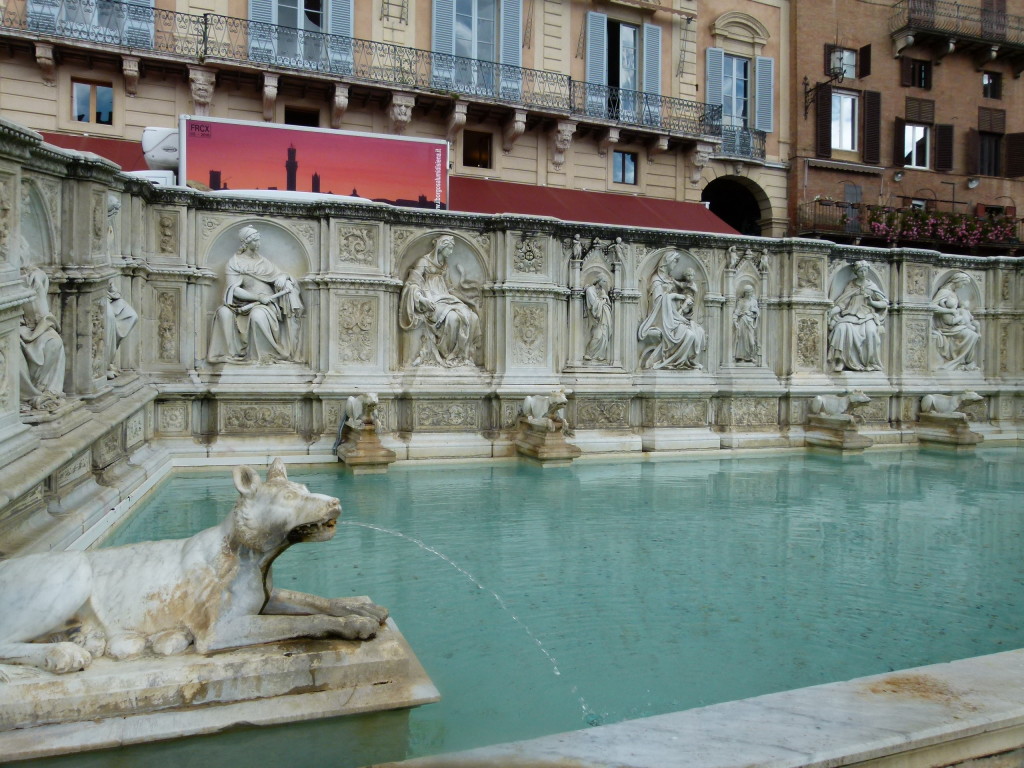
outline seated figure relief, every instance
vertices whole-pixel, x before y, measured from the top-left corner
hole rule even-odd
[[[49,279],[41,269],[31,266],[23,271],[23,278],[26,284],[33,292],[33,298],[24,305],[20,331],[20,343],[22,354],[20,381],[21,406],[23,411],[54,411],[66,401],[63,389],[66,365],[66,354],[56,318],[50,311],[48,301]],[[22,248],[27,254],[27,246],[23,241]]]
[[[680,251],[670,251],[663,258],[651,281],[649,292],[650,299],[648,313],[638,329],[638,339],[645,348],[640,357],[640,367],[656,369],[703,369],[698,357],[706,348],[706,334],[704,328],[693,319],[697,289],[694,270],[685,268]]]
[[[939,355],[943,361],[940,367],[947,370],[978,371],[976,360],[977,348],[981,337],[979,321],[975,320],[969,308],[969,303],[958,295],[958,290],[970,285],[970,278],[964,272],[956,272],[940,287],[931,304],[933,315],[932,335],[936,342]]]
[[[399,324],[404,332],[421,331],[419,345],[412,361],[413,366],[437,366],[450,368],[476,365],[476,357],[480,339],[480,320],[476,305],[464,292],[460,281],[453,280],[449,272],[449,260],[454,250],[454,237],[442,234],[434,240],[432,249],[413,263],[407,275],[400,299]]]
[[[881,354],[881,340],[889,304],[887,297],[880,287],[870,278],[870,271],[867,262],[859,261],[853,265],[854,276],[844,288],[827,314],[829,331],[828,338],[828,361],[833,371],[882,371]]]
[[[300,360],[301,320],[304,309],[297,281],[260,253],[261,236],[256,228],[250,225],[239,229],[240,247],[227,263],[224,300],[214,317],[207,358],[209,363],[276,363]]]

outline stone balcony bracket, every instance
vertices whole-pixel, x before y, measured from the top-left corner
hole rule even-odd
[[[54,86],[56,83],[55,71],[56,67],[53,45],[48,43],[35,42],[35,55],[36,61],[41,71],[44,83],[49,86]]]
[[[332,129],[341,129],[343,118],[349,103],[349,86],[341,83],[335,84],[331,107],[331,125]]]
[[[502,146],[504,155],[510,154],[516,142],[525,132],[527,111],[516,108],[504,123],[502,137],[503,141]]]
[[[558,120],[553,131],[552,162],[556,170],[561,170],[565,160],[565,153],[571,148],[573,136],[577,127],[577,122],[568,120]]]
[[[263,119],[268,122],[272,121],[275,115],[279,81],[279,75],[268,73],[264,73],[263,78],[262,104],[263,108]]]
[[[399,135],[403,134],[407,127],[411,123],[412,110],[415,105],[415,96],[409,93],[397,91],[393,91],[391,97],[391,101],[388,108],[388,115],[390,123],[391,132]]]
[[[648,162],[652,163],[657,155],[667,152],[669,147],[669,135],[657,135],[647,145]]]
[[[137,89],[140,73],[140,60],[138,56],[122,55],[122,69],[124,80],[126,96],[135,97],[137,93]]]
[[[610,148],[618,143],[620,139],[620,129],[616,127],[608,127],[602,134],[598,142],[598,151],[600,156],[606,156]]]
[[[454,142],[459,133],[463,130],[467,118],[468,102],[463,100],[457,100],[453,105],[448,117],[447,124],[447,141]]]
[[[904,50],[914,44],[915,40],[914,36],[910,34],[899,36],[893,39],[893,58],[900,58]]]

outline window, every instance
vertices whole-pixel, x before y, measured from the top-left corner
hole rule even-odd
[[[903,166],[917,168],[929,168],[930,150],[930,126],[906,123],[904,129],[903,149],[904,153],[903,160]]]
[[[463,166],[488,169],[492,167],[492,134],[484,132],[465,130],[462,134],[462,140],[463,156],[462,160]]]
[[[72,121],[102,125],[113,125],[113,87],[108,84],[101,84],[78,81],[72,81]]]
[[[831,133],[831,147],[836,150],[857,151],[858,98],[858,94],[840,91],[832,91]]]
[[[932,62],[928,60],[915,59],[903,57],[901,67],[901,84],[906,87],[913,87],[925,89],[931,89],[932,85]]]
[[[982,74],[982,94],[984,98],[995,99],[1001,99],[1001,86],[1002,84],[1001,73],[984,71]]]
[[[997,176],[1001,175],[1002,134],[983,132],[978,133],[978,173],[982,175]]]
[[[914,198],[909,201],[908,207],[914,210],[920,210],[922,211],[927,209],[927,201],[924,199]]]
[[[843,79],[855,79],[857,76],[857,51],[850,49],[832,47],[830,52],[829,63],[829,70],[826,74],[832,75],[841,71]]]
[[[723,125],[730,127],[747,127],[749,116],[749,83],[750,61],[746,58],[725,54],[723,61],[722,94],[723,118]]]
[[[284,111],[284,124],[307,127],[319,127],[320,121],[320,115],[319,110],[304,109],[290,106],[285,106]]]
[[[256,23],[249,28],[249,59],[262,62],[279,62],[288,66],[317,67],[328,65],[330,71],[346,73],[351,71],[353,55],[351,39],[353,34],[352,17],[352,0],[249,0],[249,21]]]
[[[607,14],[589,11],[586,17],[586,58],[585,73],[586,113],[596,117],[613,117],[625,122],[658,125],[661,120],[661,101],[656,98],[647,98],[647,94],[657,97],[661,92],[661,27],[654,24],[637,25],[610,19]]]
[[[612,179],[614,183],[631,184],[636,184],[637,154],[631,152],[613,151],[613,168]]]

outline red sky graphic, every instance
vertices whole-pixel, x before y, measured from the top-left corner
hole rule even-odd
[[[232,189],[287,189],[285,165],[290,145],[295,147],[297,160],[296,191],[312,191],[312,174],[320,174],[320,192],[348,195],[355,189],[359,196],[370,199],[416,199],[423,194],[432,203],[435,199],[436,151],[441,150],[441,202],[447,204],[447,145],[443,142],[426,142],[337,133],[207,121],[193,119],[186,124],[186,175],[188,180],[209,184],[211,170],[220,170],[222,186]],[[198,138],[192,126],[209,128],[208,138]]]

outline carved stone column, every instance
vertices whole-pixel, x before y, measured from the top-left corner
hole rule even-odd
[[[215,70],[209,68],[197,66],[189,66],[189,80],[193,105],[193,114],[197,116],[209,116],[211,104],[215,86],[216,76]]]

